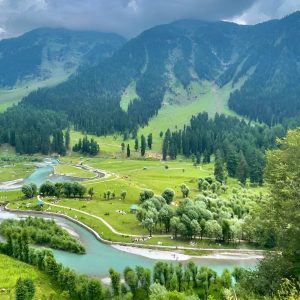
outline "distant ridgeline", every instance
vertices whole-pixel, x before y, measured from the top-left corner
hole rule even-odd
[[[78,67],[83,68],[93,66],[97,64],[110,56],[126,42],[120,35],[90,31],[74,31],[65,29],[45,28],[41,28],[31,31],[19,37],[0,41],[0,87],[12,87],[18,84],[26,83],[29,80],[44,80],[56,75],[61,76],[63,74],[71,74],[76,71]]]
[[[22,105],[29,111],[37,109],[41,111],[45,109],[64,113],[77,130],[98,135],[103,135],[115,132],[135,132],[139,126],[147,124],[149,118],[157,114],[162,105],[165,93],[168,89],[172,75],[186,88],[191,81],[206,81],[215,82],[220,88],[226,84],[241,84],[241,88],[232,93],[229,100],[229,107],[238,113],[271,126],[280,123],[287,125],[292,122],[299,123],[295,118],[300,115],[300,33],[299,27],[300,13],[297,12],[280,20],[276,20],[252,26],[243,26],[226,22],[208,22],[185,20],[155,27],[128,42],[110,58],[96,66],[81,72],[67,81],[53,88],[44,88],[32,93],[22,100]],[[127,87],[133,82],[135,83],[137,98],[129,103],[127,112],[120,107],[121,97]],[[6,124],[0,121],[1,134],[5,136],[13,134],[14,129],[9,128]],[[28,128],[24,127],[18,131],[21,135]],[[7,117],[15,114],[7,112]],[[46,117],[45,127],[49,125]],[[41,117],[40,124],[45,121]],[[21,108],[12,108],[13,111]]]

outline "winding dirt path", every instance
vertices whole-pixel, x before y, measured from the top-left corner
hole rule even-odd
[[[145,247],[149,247],[154,246],[156,247],[161,246],[158,248],[164,248],[180,250],[189,250],[210,251],[219,253],[220,252],[224,252],[234,254],[234,253],[239,254],[261,254],[265,252],[264,250],[254,249],[239,249],[217,248],[201,248],[182,246],[174,246],[152,245],[147,245],[141,244]],[[137,237],[141,237],[141,235],[135,235],[127,233],[123,233],[118,231],[111,226],[107,221],[100,217],[81,210],[65,206],[54,204],[47,202],[43,201],[47,204],[54,207],[66,209],[80,213],[96,219],[103,223],[108,228],[115,234],[121,236]],[[155,235],[155,234],[151,236],[154,237],[160,238],[164,237],[170,237],[170,235]],[[134,246],[134,243],[133,245],[130,246]]]

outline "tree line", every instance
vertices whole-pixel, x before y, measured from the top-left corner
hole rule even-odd
[[[28,218],[20,220],[7,219],[0,223],[0,234],[9,239],[11,235],[20,234],[25,230],[29,240],[29,243],[33,243],[38,245],[47,246],[51,248],[58,249],[81,254],[85,253],[85,250],[83,246],[65,230],[56,224],[54,220],[46,220],[42,218],[36,218],[28,217]]]
[[[92,138],[89,140],[86,135],[83,139],[79,139],[78,143],[75,144],[72,149],[75,152],[79,152],[83,154],[87,154],[93,156],[97,155],[100,151],[100,147],[98,143]]]
[[[46,110],[41,110],[29,106],[19,105],[8,109],[5,113],[0,114],[0,144],[8,143],[15,147],[16,151],[21,154],[28,154],[41,153],[46,155],[50,153],[57,153],[63,155],[65,154],[68,146],[66,143],[66,138],[63,129],[67,127],[67,117],[62,113]]]
[[[243,176],[250,179],[252,183],[262,184],[263,180],[263,171],[265,163],[264,153],[266,149],[273,149],[276,145],[276,138],[285,136],[286,130],[282,125],[271,127],[254,124],[234,117],[216,114],[214,118],[210,119],[207,113],[202,113],[192,117],[188,126],[185,126],[183,130],[179,130],[172,132],[168,129],[164,136],[162,151],[162,157],[165,161],[167,158],[174,159],[180,154],[189,157],[195,157],[196,163],[209,163],[213,154],[217,163],[216,168],[225,167],[229,176],[242,178]],[[220,181],[225,180],[224,176],[219,171],[219,176],[217,176]],[[241,174],[243,171],[245,175]]]
[[[155,195],[153,191],[147,189],[141,192],[139,197],[141,204],[137,212],[136,216],[143,227],[147,229],[151,236],[153,232],[160,233],[169,233],[173,239],[190,240],[201,240],[204,238],[208,239],[213,243],[236,243],[243,240],[247,242],[255,244],[260,247],[273,248],[278,244],[275,232],[272,228],[262,228],[262,222],[256,219],[254,223],[252,219],[252,214],[263,199],[261,195],[257,195],[249,191],[242,189],[232,189],[232,195],[227,200],[221,196],[229,189],[225,185],[210,177],[199,178],[197,185],[199,193],[194,199],[188,198],[190,189],[185,183],[180,186],[183,199],[177,207],[170,205],[174,199],[175,193],[172,189],[168,188],[164,190],[161,196]]]
[[[58,198],[62,197],[71,198],[77,198],[75,197],[83,198],[86,193],[92,198],[94,194],[94,190],[93,187],[88,189],[83,185],[77,182],[60,182],[54,183],[50,181],[46,181],[46,182],[42,184],[39,188],[33,183],[23,185],[21,190],[26,198],[31,198],[35,196],[39,193],[43,196],[54,196]]]
[[[134,269],[127,267],[123,271],[124,283],[121,282],[121,274],[111,268],[109,271],[111,282],[110,288],[104,288],[98,279],[91,279],[84,275],[78,275],[72,270],[59,264],[55,259],[51,251],[44,249],[36,249],[29,247],[29,241],[26,231],[13,235],[9,235],[6,243],[0,242],[0,252],[36,267],[41,271],[47,274],[56,285],[62,290],[64,295],[68,295],[71,299],[86,300],[113,300],[122,299],[126,300],[163,299],[188,299],[192,300],[201,298],[208,299],[209,294],[214,299],[220,299],[224,293],[225,289],[230,289],[232,286],[232,279],[231,274],[228,270],[224,270],[222,275],[218,276],[216,272],[206,267],[198,267],[191,261],[185,268],[180,264],[176,265],[159,262],[154,266],[152,275],[150,269],[138,266]],[[18,280],[17,285],[16,292],[19,296],[18,300],[24,299],[21,294],[24,293],[29,297],[26,300],[32,299],[34,295],[34,286],[32,280]]]

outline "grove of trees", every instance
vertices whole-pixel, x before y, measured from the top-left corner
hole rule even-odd
[[[0,223],[0,234],[7,238],[7,239],[11,239],[13,235],[20,234],[27,238],[29,243],[33,243],[38,245],[47,246],[54,249],[58,249],[81,254],[85,253],[85,250],[83,246],[65,230],[55,223],[55,221],[50,219],[46,220],[42,218],[37,218],[30,217],[21,220],[7,219]]]

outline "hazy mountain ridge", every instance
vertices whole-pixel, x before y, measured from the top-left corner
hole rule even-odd
[[[87,67],[97,64],[110,56],[125,43],[125,39],[120,36],[115,34],[86,31],[74,31],[63,29],[40,28],[29,32],[19,37],[0,41],[0,87],[11,87],[18,83],[21,83],[35,79],[44,80],[59,73],[71,74],[80,67]]]

